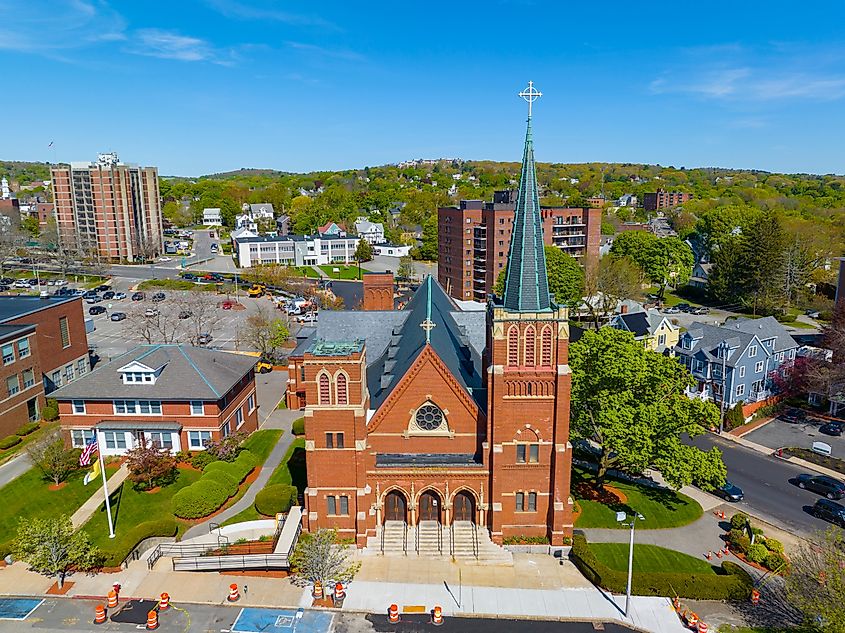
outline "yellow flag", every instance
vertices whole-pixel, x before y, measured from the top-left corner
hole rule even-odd
[[[93,466],[91,472],[87,473],[84,478],[84,485],[89,485],[87,484],[96,479],[100,474],[100,460],[98,459],[94,461]]]

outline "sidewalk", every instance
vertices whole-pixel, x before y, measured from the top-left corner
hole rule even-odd
[[[803,468],[838,479],[842,479],[842,473],[833,470],[797,457],[780,457],[780,459],[802,467]],[[776,451],[768,447],[763,446],[739,436],[732,435],[729,433],[725,433],[721,437],[760,453],[770,456],[775,455]]]
[[[104,504],[104,497],[101,486],[95,490],[94,494],[72,515],[71,519],[74,529],[78,529],[87,522],[100,506]],[[128,468],[124,462],[115,474],[112,475],[107,481],[108,490],[110,494],[117,490],[126,479],[129,473]]]

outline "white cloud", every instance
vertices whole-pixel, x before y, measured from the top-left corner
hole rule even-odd
[[[298,26],[312,26],[333,29],[338,29],[336,25],[318,16],[314,15],[293,13],[279,10],[274,7],[267,7],[244,3],[233,0],[206,0],[207,4],[213,9],[225,16],[233,19],[252,20],[267,20],[276,21]]]
[[[214,49],[208,42],[199,38],[183,35],[176,32],[157,29],[142,29],[135,32],[128,50],[133,53],[148,56],[189,62],[214,60],[216,56]]]

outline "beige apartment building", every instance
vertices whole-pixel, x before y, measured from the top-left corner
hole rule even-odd
[[[99,154],[96,162],[72,162],[68,165],[58,165],[51,168],[56,219],[60,245],[65,249],[109,261],[138,262],[158,256],[162,249],[162,218],[157,169],[120,162],[116,153]]]

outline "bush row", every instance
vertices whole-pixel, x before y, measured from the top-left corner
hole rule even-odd
[[[274,484],[266,487],[257,493],[254,503],[254,506],[257,512],[266,516],[274,516],[279,513],[286,513],[296,503],[298,495],[297,488],[291,485],[283,484]]]
[[[257,465],[257,460],[253,454],[247,450],[242,450],[234,462],[212,462],[205,467],[203,476],[196,482],[184,488],[175,494],[172,500],[173,513],[178,517],[186,519],[196,519],[210,515],[225,504],[228,499],[235,495],[240,484]]]
[[[0,439],[0,449],[7,449],[12,447],[18,444],[22,441],[21,437],[17,435],[11,435]]]
[[[172,537],[176,535],[178,527],[173,518],[148,521],[138,524],[122,534],[119,533],[115,540],[109,542],[109,549],[104,551],[102,565],[106,567],[118,567],[127,555],[145,539],[153,537]]]
[[[22,438],[36,431],[40,426],[38,422],[32,422],[23,425],[18,429],[14,435],[10,435],[0,439],[0,450],[4,450],[15,446],[22,442]]]
[[[762,529],[751,526],[749,516],[739,511],[730,518],[731,529],[728,533],[727,540],[733,551],[743,554],[747,560],[759,564],[772,571],[778,570],[788,562],[784,552],[783,543],[773,538],[766,538]],[[748,527],[751,527],[751,531],[754,536],[753,546],[747,532]]]
[[[632,594],[639,595],[681,597],[691,599],[716,600],[747,600],[753,587],[753,581],[749,574],[738,565],[729,561],[724,561],[717,573],[691,574],[672,572],[638,572],[632,576]],[[585,577],[595,584],[613,592],[622,593],[626,592],[627,573],[611,569],[599,561],[583,535],[577,534],[573,537],[571,556],[574,563]]]

